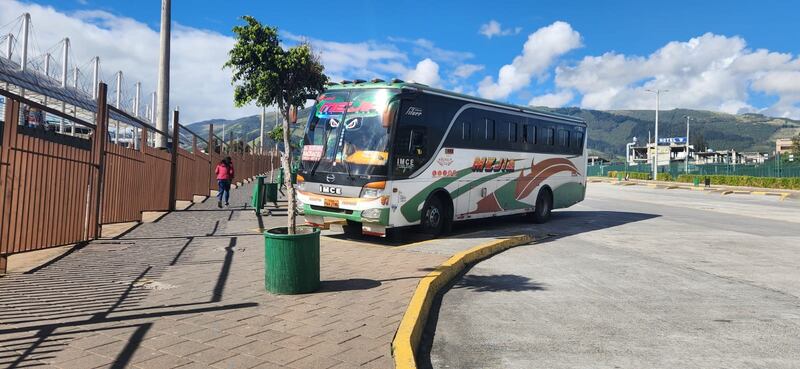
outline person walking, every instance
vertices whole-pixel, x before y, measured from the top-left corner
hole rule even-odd
[[[231,159],[230,157],[226,157],[216,166],[215,171],[218,182],[219,190],[217,195],[218,201],[218,208],[222,208],[223,198],[227,207],[229,204],[229,200],[231,183],[234,177],[234,170]]]

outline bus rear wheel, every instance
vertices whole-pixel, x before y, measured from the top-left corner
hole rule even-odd
[[[431,197],[426,203],[422,210],[422,216],[421,223],[423,232],[435,238],[445,234],[449,228],[449,221],[447,216],[448,212],[440,198],[436,197]]]
[[[552,193],[548,189],[544,189],[539,192],[536,202],[534,211],[531,215],[531,218],[534,223],[540,224],[544,223],[548,221],[551,215],[553,204]]]

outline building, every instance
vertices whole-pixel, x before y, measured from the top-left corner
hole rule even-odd
[[[587,157],[588,165],[592,166],[597,165],[605,165],[609,164],[610,160],[607,159],[596,155],[590,155]]]
[[[780,154],[789,153],[793,150],[792,149],[793,143],[791,138],[780,138],[776,140],[776,152]]]
[[[689,161],[694,160],[695,156],[694,146],[684,144],[686,143],[680,143],[671,142],[667,144],[663,143],[658,145],[658,161],[659,165],[668,165],[673,162],[682,162],[686,160],[688,149]],[[635,141],[627,145],[627,152],[626,159],[629,165],[646,164],[651,164],[655,157],[656,144],[650,143],[643,145]]]

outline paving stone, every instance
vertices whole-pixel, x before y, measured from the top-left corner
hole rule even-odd
[[[10,275],[0,279],[0,319],[3,323],[20,322],[19,326],[52,325],[56,331],[25,358],[24,363],[64,363],[92,365],[117,358],[133,338],[136,347],[127,364],[138,368],[203,367],[215,360],[214,367],[278,367],[288,365],[295,368],[354,367],[357,362],[369,366],[392,365],[389,350],[390,342],[419,278],[446,259],[446,255],[410,251],[360,242],[327,238],[321,243],[322,275],[323,281],[343,281],[356,278],[380,280],[381,284],[375,288],[332,291],[301,295],[271,295],[263,289],[263,236],[254,230],[260,226],[251,209],[241,205],[248,203],[252,184],[231,191],[231,208],[219,210],[213,200],[193,205],[188,211],[169,213],[157,222],[143,224],[118,239],[93,242],[33,274]],[[1,356],[10,356],[11,362],[38,340],[36,331],[0,335]],[[133,280],[158,282],[175,288],[160,291],[130,286]],[[263,227],[282,226],[286,218],[263,216]]]
[[[58,363],[57,366],[63,369],[89,369],[96,368],[101,366],[105,366],[112,363],[114,359],[93,354],[88,354],[69,361]]]
[[[335,366],[342,363],[341,361],[329,357],[317,355],[312,354],[312,355],[305,357],[287,365],[292,368],[301,369],[327,369]],[[387,369],[392,367],[386,367]]]
[[[281,365],[286,365],[310,355],[312,353],[282,347],[277,350],[272,351],[259,357],[273,363]]]
[[[281,347],[268,342],[260,341],[254,341],[254,342],[233,348],[232,351],[238,352],[244,354],[255,356],[261,356],[273,351],[280,349]]]
[[[233,356],[237,353],[215,347],[211,347],[211,348],[190,354],[185,357],[190,359],[194,361],[206,364],[212,364],[225,359]]]
[[[173,368],[188,364],[192,362],[191,360],[173,355],[165,354],[150,360],[149,360],[134,364],[135,367],[143,369],[156,369]]]
[[[255,341],[253,339],[231,334],[207,342],[205,343],[213,347],[217,347],[228,350],[250,343]]]
[[[247,369],[255,367],[262,364],[266,363],[266,361],[260,358],[253,356],[242,354],[238,354],[234,356],[232,356],[211,365],[215,368],[222,369]]]
[[[191,354],[210,348],[210,346],[199,343],[192,341],[185,341],[174,345],[170,346],[160,349],[160,351],[181,357],[185,357]]]

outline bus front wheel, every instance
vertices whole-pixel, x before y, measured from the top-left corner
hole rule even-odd
[[[547,189],[543,189],[538,194],[534,211],[531,215],[533,222],[539,224],[547,222],[550,218],[553,205],[553,201],[551,192]]]
[[[434,196],[428,200],[422,210],[422,216],[421,223],[423,232],[432,236],[433,237],[437,237],[447,232],[449,228],[448,223],[449,221],[447,217],[447,210],[439,197]]]

